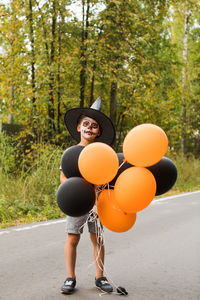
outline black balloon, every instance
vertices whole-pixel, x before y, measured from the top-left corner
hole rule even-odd
[[[116,176],[114,178],[110,183],[109,181],[109,188],[112,188],[114,186],[117,179],[122,172],[128,168],[132,167],[134,166],[127,162],[124,162],[124,157],[123,153],[117,153],[118,158],[119,162],[119,169]]]
[[[76,145],[67,149],[63,154],[61,160],[61,167],[64,174],[67,178],[74,177],[82,177],[78,167],[78,159],[80,154],[84,147],[85,146]]]
[[[157,185],[156,196],[163,194],[170,190],[175,183],[177,178],[177,169],[174,163],[169,158],[165,157],[163,157],[159,162],[152,166],[146,168],[154,175],[156,182]]]
[[[95,203],[95,197],[96,197],[94,189],[91,184],[86,181],[82,178],[78,177],[73,177],[64,181],[59,187],[57,191],[56,198],[58,206],[61,210],[63,212],[67,215],[74,217],[82,216],[83,215],[90,211],[93,207]]]

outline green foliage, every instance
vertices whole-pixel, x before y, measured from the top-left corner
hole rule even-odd
[[[193,155],[191,155],[187,157],[182,154],[177,154],[179,155],[173,156],[171,157],[177,168],[178,172],[178,176],[177,181],[172,189],[173,190],[177,192],[188,192],[200,189],[200,159],[196,159]]]
[[[3,172],[6,174],[12,173],[12,172],[16,171],[16,159],[15,161],[16,155],[16,144],[13,139],[2,132],[1,134],[0,132],[0,166],[1,172]]]
[[[61,148],[50,146],[52,145],[41,145],[37,156],[32,164],[31,168],[25,171],[23,168],[15,174],[9,174],[5,168],[1,164],[0,173],[0,221],[3,226],[7,225],[16,221],[20,223],[27,222],[31,222],[35,220],[43,220],[57,218],[63,215],[56,205],[56,192],[59,185],[59,176],[60,174],[59,169],[62,150]],[[12,159],[8,155],[6,165],[12,164]],[[22,164],[26,165],[27,161],[23,161]]]
[[[24,143],[30,135],[33,144],[49,142],[58,145],[62,145],[66,134],[63,119],[64,114],[67,109],[78,106],[81,87],[80,78],[84,65],[84,102],[86,107],[100,95],[103,100],[103,111],[110,116],[111,89],[112,83],[116,83],[117,95],[116,110],[117,146],[121,144],[127,131],[136,125],[147,122],[154,123],[162,127],[166,132],[170,141],[170,149],[176,152],[180,150],[182,123],[182,98],[186,100],[186,118],[187,152],[194,153],[198,156],[200,151],[196,145],[200,137],[199,92],[200,64],[199,53],[199,1],[193,0],[189,1],[137,0],[118,1],[102,0],[75,1],[84,13],[80,18],[75,17],[70,10],[71,0],[32,1],[9,0],[6,5],[0,4],[0,110],[4,122],[8,122],[8,114],[14,115],[14,122],[24,125],[25,129],[21,134],[20,138]],[[190,14],[188,37],[187,82],[185,92],[182,87],[184,20],[184,14],[187,3]]]

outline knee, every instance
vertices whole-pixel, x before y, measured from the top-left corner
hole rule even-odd
[[[80,239],[80,235],[74,234],[68,234],[67,239],[67,244],[74,248],[76,248],[78,244]]]

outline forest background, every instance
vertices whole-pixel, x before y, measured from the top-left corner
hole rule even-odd
[[[55,195],[59,184],[59,168],[61,155],[64,149],[75,144],[69,135],[64,124],[64,115],[67,109],[90,106],[99,95],[102,99],[102,110],[113,120],[117,133],[114,149],[121,153],[123,140],[130,129],[139,124],[150,123],[158,125],[166,132],[169,142],[168,157],[172,158],[178,169],[178,180],[172,192],[188,191],[200,188],[200,30],[200,1],[194,0],[83,0],[79,1],[59,0],[10,0],[0,2],[0,161],[0,217],[1,227],[20,223],[59,217],[63,216],[56,205]],[[79,16],[71,9],[74,4],[79,8]]]

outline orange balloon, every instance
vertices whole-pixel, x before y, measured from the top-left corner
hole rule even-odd
[[[117,155],[111,147],[104,143],[99,142],[95,142],[85,147],[80,154],[78,162],[79,169],[83,177],[89,182],[97,185],[101,185],[107,183],[113,179],[116,175],[119,167],[119,163]]]
[[[129,213],[135,213],[142,210],[148,206],[154,198],[156,191],[156,181],[154,177],[151,172],[147,169],[139,167],[132,167],[127,169],[121,173],[117,180],[114,188],[115,198],[119,206],[124,212]]]
[[[162,159],[166,152],[168,147],[168,141],[167,137],[165,133],[161,128],[156,125],[150,124],[143,124],[135,127],[127,134],[124,140],[123,146],[123,150],[124,156],[127,161],[133,165],[143,167],[147,167],[155,164]]]
[[[112,190],[103,190],[100,194],[97,203],[97,212],[100,220],[105,227],[110,230],[116,232],[124,232],[129,230],[134,224],[136,220],[136,214],[127,214],[122,211],[118,206],[115,200],[114,191]]]

